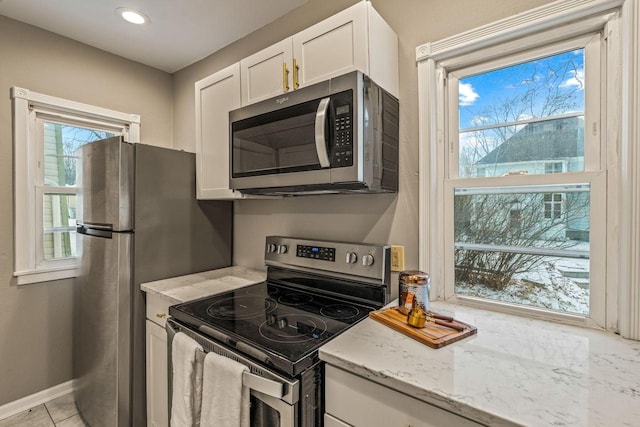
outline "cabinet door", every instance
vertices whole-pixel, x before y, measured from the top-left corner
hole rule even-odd
[[[150,427],[164,427],[168,426],[168,388],[167,337],[164,329],[149,320],[146,320],[146,382],[147,404],[147,425]]]
[[[454,427],[471,427],[480,425],[470,420],[368,380],[329,365],[326,365],[325,378],[326,413],[348,425],[361,426],[433,427],[443,426]],[[341,425],[334,421],[334,425]]]
[[[240,107],[240,64],[236,63],[195,83],[196,145],[197,199],[232,199],[241,197],[241,194],[229,189],[229,111]]]
[[[242,88],[242,104],[245,105],[252,103],[285,93],[292,89],[292,48],[291,39],[288,38],[244,59],[240,61]]]
[[[367,35],[367,2],[361,2],[312,26],[293,36],[293,55],[298,65],[297,80],[301,88],[351,71],[358,70],[368,74],[369,57]]]

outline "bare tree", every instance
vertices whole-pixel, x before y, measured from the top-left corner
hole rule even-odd
[[[68,185],[75,185],[76,175],[76,160],[75,153],[78,148],[86,143],[111,136],[107,132],[83,128],[67,127],[64,137],[61,138],[62,156],[61,160],[64,170],[64,182]]]
[[[589,193],[563,193],[560,213],[545,214],[544,193],[519,193],[514,194],[496,194],[456,195],[455,200],[455,242],[516,248],[521,247],[533,247],[553,249],[561,249],[573,244],[567,241],[566,224],[589,221]],[[518,90],[513,91],[515,95],[505,96],[476,114],[468,132],[461,131],[466,142],[460,153],[460,176],[475,176],[480,161],[496,150],[500,150],[523,126],[500,126],[505,123],[516,122],[525,118],[542,118],[560,114],[581,108],[582,85],[581,74],[578,64],[568,55],[566,61],[534,60],[529,68],[530,74],[517,82]],[[493,289],[502,290],[510,283],[515,274],[529,271],[540,265],[545,260],[543,256],[500,250],[474,250],[457,248],[455,252],[456,282],[480,283]],[[484,163],[483,168],[494,168],[493,175],[499,166],[496,154],[493,163]],[[480,125],[489,127],[473,130]]]
[[[563,249],[571,246],[575,243],[568,240],[566,234],[566,224],[571,221],[576,222],[589,218],[589,198],[587,193],[565,193],[560,214],[545,218],[544,197],[543,193],[523,193],[521,194],[489,194],[462,196],[455,196],[455,242],[464,244],[466,242],[498,247],[536,247],[542,249]],[[544,260],[543,256],[523,253],[492,250],[488,251],[463,249],[457,248],[455,252],[456,282],[481,283],[493,289],[502,290],[509,284],[515,274],[529,271],[540,265]]]

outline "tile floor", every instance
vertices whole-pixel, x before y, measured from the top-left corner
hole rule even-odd
[[[73,396],[71,393],[35,407],[0,421],[0,427],[88,427],[78,413]]]

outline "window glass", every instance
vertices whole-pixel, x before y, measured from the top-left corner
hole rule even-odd
[[[43,259],[47,261],[72,257],[76,256],[75,228],[76,222],[76,196],[68,191],[76,187],[76,169],[77,163],[76,150],[84,144],[101,139],[115,136],[115,134],[107,131],[86,127],[49,121],[43,121],[43,150],[44,160],[43,177],[45,190],[43,196]]]
[[[584,108],[585,104],[584,49],[578,49],[459,79],[458,87],[459,139],[459,177],[502,176],[512,174],[541,174],[562,172],[562,165],[567,164],[567,172],[584,171]],[[560,164],[560,169],[553,165],[549,170],[545,165],[550,161],[554,165]]]
[[[43,225],[44,237],[43,241],[44,259],[48,260],[62,258],[66,258],[76,256],[75,234],[76,208],[76,196],[72,194],[45,194],[43,200]]]
[[[584,315],[589,315],[589,256],[590,190],[588,184],[566,186],[549,186],[538,192],[536,187],[476,188],[456,188],[454,198],[454,227],[455,293]]]
[[[75,154],[76,150],[81,146],[89,142],[113,136],[115,135],[109,132],[93,129],[51,122],[44,122],[44,186],[75,186],[77,157],[76,159]]]

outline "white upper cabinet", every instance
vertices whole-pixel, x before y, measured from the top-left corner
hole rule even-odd
[[[240,107],[240,64],[236,63],[195,83],[196,147],[197,199],[231,199],[243,197],[240,193],[229,189],[229,111]]]
[[[292,89],[292,50],[291,39],[286,40],[275,44],[253,55],[240,61],[241,72],[242,104],[245,105],[252,103],[285,93]]]
[[[371,77],[376,83],[395,96],[399,97],[398,66],[398,40],[396,34],[373,8],[370,2],[363,1],[293,36],[271,46],[195,83],[197,186],[197,199],[234,199],[260,196],[245,196],[229,188],[229,111],[253,103],[276,96],[356,70],[361,71]]]
[[[326,80],[332,77],[359,70],[368,75],[379,85],[397,97],[399,93],[398,72],[398,40],[396,34],[373,8],[370,2],[363,1],[304,30],[297,34],[246,58],[241,61],[242,91],[242,104],[246,105]]]

